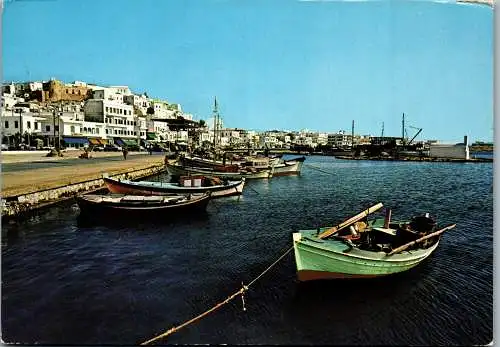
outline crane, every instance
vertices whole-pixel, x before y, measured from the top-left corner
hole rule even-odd
[[[410,145],[414,139],[418,136],[423,129],[421,128],[416,127],[409,125],[409,127],[417,130],[416,134],[415,134],[407,144],[408,145]]]

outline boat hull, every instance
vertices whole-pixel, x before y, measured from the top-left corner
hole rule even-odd
[[[227,185],[221,185],[205,187],[185,187],[178,184],[172,183],[146,182],[121,181],[108,178],[103,178],[108,189],[111,193],[122,194],[145,195],[183,194],[201,193],[210,192],[212,198],[229,196],[242,194],[245,182],[245,178],[238,181],[229,182]]]
[[[247,173],[240,172],[236,173],[228,172],[221,172],[215,171],[208,169],[185,167],[178,165],[166,164],[167,169],[168,173],[172,176],[197,175],[202,175],[210,177],[216,177],[234,179],[239,179],[243,178],[248,179],[262,179],[271,178],[273,174],[272,169],[267,169],[261,170],[254,172],[245,172]]]
[[[146,204],[138,202],[122,203],[110,202],[102,201],[103,195],[96,195],[90,194],[77,197],[77,202],[80,209],[81,215],[88,216],[92,218],[101,217],[106,217],[113,218],[118,216],[121,218],[145,217],[152,218],[163,218],[169,216],[188,216],[197,213],[205,213],[210,198],[210,194],[194,195],[189,200],[171,204],[157,203]],[[135,196],[138,200],[141,196]],[[112,197],[117,195],[108,195]]]
[[[363,250],[351,247],[339,240],[322,240],[315,237],[317,230],[304,230],[293,234],[293,243],[295,258],[297,269],[297,276],[299,281],[304,281],[324,279],[353,278],[370,278],[390,275],[406,271],[416,266],[431,254],[435,250],[439,243],[438,241],[428,248],[402,252],[387,257],[385,252],[378,252]]]
[[[274,165],[274,169],[273,176],[279,176],[300,175],[301,171],[305,157],[300,158],[291,160],[287,160],[282,163],[279,163]]]

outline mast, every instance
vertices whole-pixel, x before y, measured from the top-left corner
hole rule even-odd
[[[405,129],[405,115],[403,112],[402,121],[402,143],[404,146],[405,142],[405,137],[404,139],[405,133],[404,135]]]
[[[383,139],[384,135],[384,122],[382,122],[382,129],[381,136]]]
[[[217,100],[215,95],[214,107],[213,111],[214,121],[214,138],[213,140],[214,152],[215,154],[217,143],[217,137],[218,119],[218,115]]]

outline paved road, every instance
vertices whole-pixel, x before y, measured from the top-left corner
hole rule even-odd
[[[100,178],[105,173],[112,175],[139,169],[149,168],[153,166],[163,165],[163,155],[153,155],[140,154],[130,156],[125,160],[119,156],[104,157],[87,160],[70,158],[51,162],[27,163],[17,163],[5,164],[6,168],[9,172],[4,170],[1,174],[2,189],[1,194],[4,197],[10,197],[57,187]]]
[[[50,168],[74,166],[78,165],[95,166],[101,165],[105,163],[120,161],[124,161],[123,157],[121,153],[105,153],[107,154],[95,155],[90,159],[81,159],[76,157],[50,158],[45,158],[41,159],[37,157],[15,158],[19,161],[11,162],[2,162],[1,168],[1,172],[5,173],[29,170],[45,168]],[[144,153],[132,153],[128,155],[128,160],[144,156],[148,156],[148,154],[143,152]],[[163,156],[163,153],[158,152],[153,154],[152,157]],[[12,159],[11,157],[6,159]]]

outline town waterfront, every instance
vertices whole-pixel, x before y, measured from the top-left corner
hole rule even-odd
[[[492,339],[493,323],[493,163],[392,162],[388,161],[352,161],[320,156],[308,156],[300,176],[282,177],[248,182],[242,196],[218,199],[210,202],[206,216],[163,223],[143,221],[96,224],[78,219],[78,207],[73,203],[51,209],[27,220],[2,226],[2,335],[4,342],[55,344],[136,344],[178,325],[218,303],[256,277],[291,245],[293,231],[335,223],[379,201],[392,210],[393,218],[404,218],[428,212],[442,225],[457,223],[457,228],[444,234],[437,250],[430,259],[417,268],[401,275],[373,280],[296,283],[294,258],[291,254],[257,282],[245,296],[245,312],[239,298],[198,322],[179,331],[162,342],[176,344],[209,343],[247,344],[464,345],[489,343]]]

